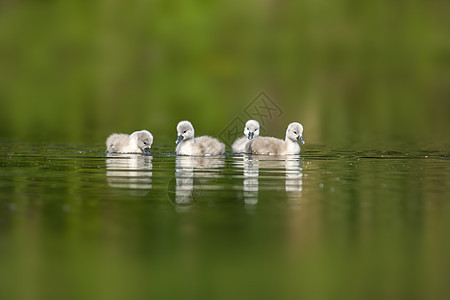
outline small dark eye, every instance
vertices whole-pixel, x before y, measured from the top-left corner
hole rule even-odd
[[[296,130],[295,132],[294,130],[294,134],[297,134]]]
[[[185,131],[182,133],[186,133],[186,129]]]
[[[145,144],[143,145],[147,145],[147,142],[144,141],[143,143]]]

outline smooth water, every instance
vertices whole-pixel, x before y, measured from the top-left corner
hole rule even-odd
[[[105,155],[103,146],[27,144],[1,143],[0,148],[0,299],[349,299],[448,299],[450,295],[450,152],[440,150],[376,151],[368,149],[333,149],[306,144],[300,156],[272,157],[228,154],[224,157],[182,157],[173,155],[173,147],[153,148],[153,155]]]

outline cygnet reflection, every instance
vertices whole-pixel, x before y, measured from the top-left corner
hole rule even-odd
[[[260,171],[264,170],[263,176],[279,176],[281,172],[285,173],[285,190],[289,198],[301,196],[303,175],[302,168],[300,165],[300,155],[294,155],[278,156],[248,155],[246,154],[242,156],[242,162],[236,161],[236,163],[242,165],[244,178],[243,179],[243,192],[244,200],[246,205],[255,205],[258,203],[259,181]],[[278,190],[280,186],[269,184],[264,186],[264,190]]]
[[[152,156],[136,154],[108,154],[106,161],[107,172],[106,172],[108,183],[111,187],[138,190],[150,190],[152,187]]]
[[[290,155],[285,161],[286,176],[285,183],[285,188],[286,192],[301,192],[303,187],[303,170],[300,164],[300,159],[299,155]]]
[[[204,190],[208,189],[208,183],[213,178],[222,178],[221,171],[225,165],[223,157],[203,157],[181,156],[176,156],[176,162],[175,177],[176,181],[175,188],[175,197],[174,201],[177,206],[190,206],[199,198]]]
[[[251,155],[243,155],[243,172],[244,176],[243,183],[243,190],[244,200],[246,205],[253,205],[257,204],[258,200],[258,189],[259,181],[258,183],[259,169],[259,162],[257,159],[253,159]]]

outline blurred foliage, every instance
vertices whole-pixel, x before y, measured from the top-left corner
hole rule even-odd
[[[192,121],[198,134],[217,135],[263,89],[285,110],[282,118],[274,120],[264,134],[282,136],[288,122],[298,121],[304,124],[306,141],[316,143],[349,143],[398,140],[436,142],[448,140],[450,127],[450,1],[360,1],[352,0],[330,1],[204,1],[71,1],[26,1],[0,0],[0,138],[80,142],[102,141],[110,132],[131,132],[145,127],[154,133],[156,142],[173,142],[176,123],[184,118]]]

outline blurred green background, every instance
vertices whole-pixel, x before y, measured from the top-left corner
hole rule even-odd
[[[267,92],[284,110],[283,116],[273,121],[263,134],[282,137],[287,124],[292,121],[303,122],[305,140],[310,143],[340,144],[398,142],[445,144],[449,140],[450,124],[450,1],[315,1],[311,0],[295,1],[112,1],[22,1],[0,0],[0,138],[50,142],[103,143],[107,135],[113,132],[131,132],[145,127],[155,134],[155,143],[173,143],[176,123],[183,119],[192,120],[198,134],[218,135],[235,117],[242,116],[244,107],[261,91]]]
[[[29,147],[28,143],[11,143],[12,147],[2,146],[0,183],[0,278],[2,298],[45,299],[77,298],[112,299],[137,298],[147,293],[163,299],[168,291],[185,299],[207,299],[216,294],[220,300],[252,295],[258,299],[296,299],[303,294],[307,298],[332,299],[341,294],[350,299],[447,299],[449,270],[449,202],[448,149],[430,158],[418,150],[412,159],[395,159],[399,153],[365,151],[345,157],[344,152],[319,152],[312,144],[372,147],[450,147],[450,0],[396,0],[204,1],[87,0],[37,1],[0,0],[0,140],[42,142],[42,147]],[[174,178],[175,156],[155,155],[151,190],[147,198],[129,195],[127,190],[114,190],[107,185],[104,157],[84,151],[86,147],[53,146],[49,143],[96,144],[91,149],[102,151],[105,139],[111,132],[127,132],[146,128],[155,135],[155,145],[174,146],[176,122],[188,118],[194,125],[197,133],[217,136],[237,117],[246,120],[244,109],[263,90],[284,110],[281,117],[273,119],[261,134],[283,137],[288,122],[303,122],[306,154],[301,194],[291,198],[271,186],[285,186],[284,168],[258,168],[259,203],[250,214],[242,202],[243,170],[229,155],[223,180],[211,184],[212,197],[205,197],[188,213],[179,213],[168,203],[167,184]],[[299,202],[300,209],[291,209],[288,204]],[[389,160],[377,159],[391,153]]]

